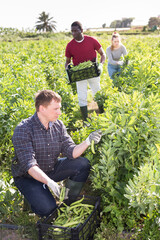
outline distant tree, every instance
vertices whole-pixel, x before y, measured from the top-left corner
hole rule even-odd
[[[56,21],[51,20],[54,18],[52,17],[50,17],[49,14],[47,14],[43,11],[38,18],[38,21],[36,22],[36,26],[35,26],[38,31],[49,32],[56,30]]]
[[[152,28],[160,26],[160,18],[158,17],[151,17],[148,22],[148,23],[149,28],[153,29]]]
[[[104,23],[103,25],[102,23],[102,28],[106,28],[106,23]]]
[[[115,20],[110,24],[110,28],[121,28],[121,24],[122,24],[121,20]]]
[[[131,27],[131,22],[135,19],[133,18],[122,18],[122,23],[121,27],[123,28],[127,27]]]
[[[112,21],[109,27],[112,28],[116,28],[116,20],[114,21]]]
[[[114,20],[110,25],[111,28],[120,28],[131,27],[131,22],[132,22],[134,18],[122,18],[122,20]]]

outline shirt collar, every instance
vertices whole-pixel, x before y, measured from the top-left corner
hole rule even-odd
[[[37,124],[42,128],[46,130],[45,126],[42,124],[38,117],[37,112],[35,112],[35,114],[33,116]]]
[[[46,130],[46,128],[41,122],[38,117],[37,112],[35,112],[35,114],[33,116],[37,124],[41,127]],[[49,130],[51,128],[54,122],[51,122],[50,120],[49,125]]]
[[[54,122],[51,122],[50,120],[49,124],[49,128],[51,128]]]
[[[81,41],[80,39],[79,41],[75,39],[76,42],[79,43],[83,42],[84,40],[84,35]]]

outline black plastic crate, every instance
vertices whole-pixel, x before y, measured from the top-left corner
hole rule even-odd
[[[57,209],[60,209],[60,207],[56,208],[55,211],[44,220],[40,222],[37,223],[37,224],[39,231],[39,240],[45,239],[46,240],[89,240],[93,239],[94,234],[97,227],[99,227],[100,221],[100,197],[86,196],[84,196],[83,204],[84,203],[85,203],[93,205],[94,207],[93,211],[91,213],[85,221],[84,223],[81,223],[77,225],[78,226],[72,228],[59,226],[48,224],[53,221],[51,220],[57,218]],[[83,196],[79,196],[77,200],[81,199],[82,197]]]
[[[71,83],[79,81],[86,79],[87,79],[99,76],[100,74],[100,72],[98,68],[98,64],[97,62],[93,62],[92,66],[87,68],[81,69],[75,71],[73,70],[74,66],[73,67],[71,66],[67,69],[68,79],[69,77],[69,82]]]

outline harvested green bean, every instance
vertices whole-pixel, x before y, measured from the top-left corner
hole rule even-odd
[[[95,154],[94,145],[94,140],[92,140],[91,145],[91,150],[93,154]]]
[[[73,203],[69,206],[68,207],[65,203],[63,207],[60,207],[60,209],[58,209],[58,215],[56,219],[53,224],[57,226],[68,227],[72,228],[73,227],[77,226],[79,223],[83,223],[88,216],[90,215],[93,210],[94,206],[89,204],[83,203],[84,197],[79,200]]]

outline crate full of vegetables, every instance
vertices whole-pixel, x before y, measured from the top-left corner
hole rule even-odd
[[[77,81],[81,81],[82,80],[91,78],[96,77],[100,75],[100,72],[98,68],[98,64],[97,62],[87,61],[82,63],[81,63],[75,66],[71,65],[69,65],[67,71],[69,82],[72,83]]]
[[[54,240],[92,240],[97,227],[99,227],[100,221],[100,198],[91,196],[79,196],[75,202],[68,206],[64,203],[55,209],[53,213],[50,214],[47,218],[42,221],[39,221],[37,225],[39,232],[39,240],[44,240],[42,239],[49,240],[47,239]]]

